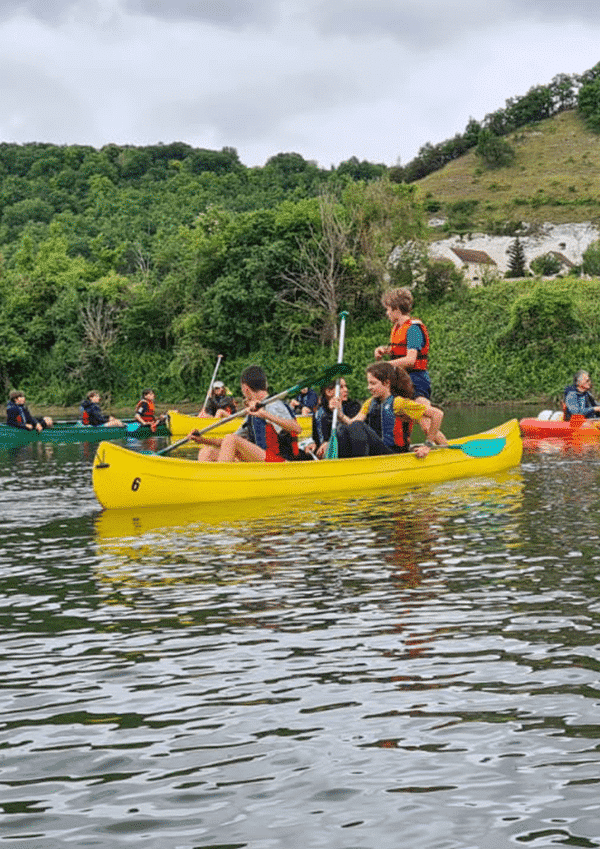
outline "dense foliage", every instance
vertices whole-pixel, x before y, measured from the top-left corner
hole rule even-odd
[[[282,373],[288,360],[323,361],[334,347],[338,312],[345,308],[368,319],[379,315],[378,301],[388,256],[395,244],[421,236],[424,224],[415,188],[390,182],[383,167],[351,160],[325,172],[295,153],[274,155],[263,168],[248,169],[239,162],[235,150],[205,151],[178,144],[139,148],[110,146],[102,149],[45,145],[0,145],[0,320],[4,343],[0,351],[0,376],[5,392],[18,384],[41,401],[72,404],[93,386],[117,399],[134,400],[142,386],[153,383],[162,397],[174,400],[198,396],[198,387],[206,384],[218,352],[226,354],[225,376],[232,376],[241,361],[260,355],[273,358]]]

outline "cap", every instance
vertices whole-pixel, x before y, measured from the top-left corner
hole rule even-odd
[[[224,383],[220,381],[215,381],[213,384],[213,388],[215,389],[222,388],[224,387]]]

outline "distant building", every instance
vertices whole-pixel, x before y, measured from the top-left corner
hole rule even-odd
[[[496,267],[496,263],[486,252],[479,250],[468,249],[452,246],[451,250],[460,261],[466,279],[473,283],[479,282],[485,267],[493,266]]]

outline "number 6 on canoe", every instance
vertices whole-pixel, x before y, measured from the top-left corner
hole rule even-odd
[[[352,373],[352,367],[345,363],[335,363],[327,368],[320,374],[308,376],[293,386],[289,387],[281,392],[267,398],[262,402],[263,406],[287,396],[297,394],[303,387],[328,384],[338,376]],[[246,415],[247,410],[243,409],[227,417],[222,418],[200,430],[195,430],[195,435],[202,435],[236,418]],[[165,455],[182,445],[187,443],[190,439],[189,435],[158,451],[156,455]]]

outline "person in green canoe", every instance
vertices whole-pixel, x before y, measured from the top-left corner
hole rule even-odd
[[[90,390],[81,405],[80,412],[80,421],[82,425],[99,426],[113,426],[122,427],[124,422],[110,415],[104,415],[100,407],[100,393],[96,390]]]
[[[33,416],[26,405],[25,393],[20,390],[12,390],[9,395],[9,400],[7,404],[7,425],[23,429],[40,431],[46,428],[53,426],[53,421],[51,417],[45,416],[38,419]]]

